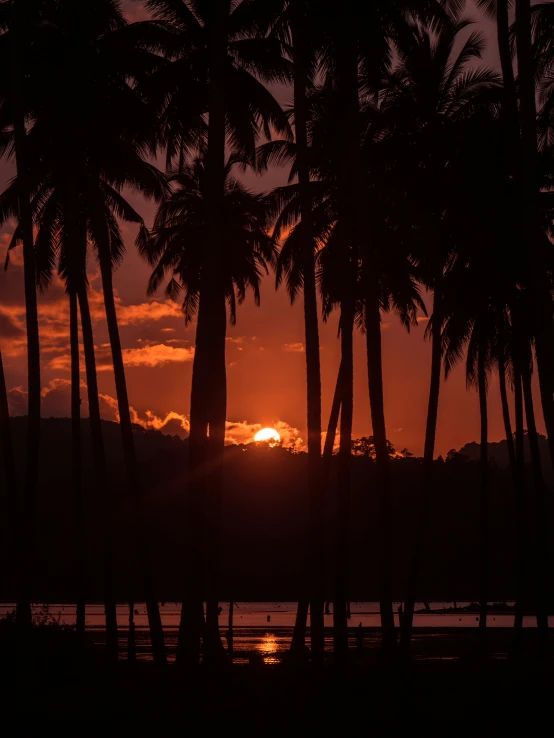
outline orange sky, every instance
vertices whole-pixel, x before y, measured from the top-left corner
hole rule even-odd
[[[301,304],[291,307],[285,290],[276,292],[272,275],[263,282],[261,308],[256,308],[251,297],[239,308],[236,328],[230,328],[227,347],[229,440],[250,440],[261,425],[276,427],[287,442],[300,444],[305,437],[305,368],[303,324]],[[195,325],[186,328],[177,306],[166,302],[162,295],[147,300],[146,287],[149,271],[134,251],[132,230],[126,229],[127,255],[115,278],[130,400],[139,422],[149,427],[163,427],[166,432],[180,432],[187,424]],[[393,316],[383,316],[383,343],[387,434],[394,446],[422,454],[430,363],[430,344],[424,340],[425,321],[408,335]],[[60,284],[55,282],[50,290],[39,298],[41,325],[44,416],[69,414],[68,314],[66,297]],[[15,255],[7,272],[0,272],[0,344],[3,352],[12,413],[25,413],[25,355],[23,289],[20,255]],[[479,419],[477,394],[466,390],[463,369],[458,368],[443,387],[440,406],[436,454],[443,454],[479,437]],[[91,273],[92,303],[100,368],[99,377],[103,414],[108,419],[115,419],[115,395],[98,275]],[[323,423],[326,427],[339,361],[336,318],[321,327],[323,402]],[[371,434],[363,337],[357,334],[355,344],[355,396],[354,437]],[[490,439],[496,441],[504,437],[497,383],[493,380],[490,387]],[[261,179],[247,175],[248,184],[258,190],[284,182],[285,173],[278,170]],[[154,206],[132,198],[147,221],[151,221]],[[0,247],[3,261],[13,223],[3,229]],[[4,165],[2,182],[11,174]],[[544,430],[541,416],[538,429]]]

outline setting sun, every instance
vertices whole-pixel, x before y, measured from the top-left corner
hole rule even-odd
[[[265,428],[256,433],[254,440],[257,442],[272,442],[276,444],[280,444],[281,440],[279,433],[275,429],[269,428]]]

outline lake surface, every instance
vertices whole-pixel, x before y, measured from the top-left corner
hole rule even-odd
[[[234,649],[236,662],[247,661],[254,653],[268,664],[278,662],[289,648],[296,611],[296,602],[237,602],[234,607]],[[475,613],[432,613],[422,612],[414,614],[414,642],[417,647],[418,640],[425,654],[436,654],[436,658],[452,658],[452,644],[460,638],[454,635],[457,628],[460,633],[478,627],[479,619]],[[378,602],[352,602],[349,624],[351,649],[359,647],[362,638],[364,648],[378,647],[380,620]],[[170,660],[174,658],[180,614],[180,603],[165,603],[159,606]],[[135,623],[137,643],[137,658],[151,659],[146,608],[144,603],[135,603]],[[100,645],[104,639],[104,613],[102,604],[88,604],[86,610],[86,626],[91,638]],[[75,605],[54,603],[48,606],[48,613],[61,624],[75,625]],[[487,626],[498,634],[513,626],[514,614],[507,612],[489,612]],[[117,607],[117,618],[120,631],[120,654],[125,659],[129,612],[128,605],[120,603]],[[228,626],[229,603],[221,603],[220,626],[223,640]],[[327,629],[325,651],[332,651],[332,615],[325,615],[325,625]],[[453,603],[429,602],[431,610],[450,608]],[[524,627],[535,629],[537,620],[534,616],[525,616]],[[2,604],[0,608],[0,617],[13,610],[14,604]],[[506,647],[498,646],[498,655],[503,657]],[[35,612],[40,612],[44,605],[34,605]],[[554,629],[554,617],[549,617],[549,626]],[[467,606],[467,602],[457,602],[458,607]],[[509,642],[507,638],[497,639],[499,643]],[[398,626],[398,614],[394,619]],[[400,603],[395,603],[396,611]]]

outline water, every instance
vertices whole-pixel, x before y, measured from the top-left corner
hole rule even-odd
[[[277,663],[289,648],[296,611],[296,602],[237,602],[234,608],[234,649],[236,662],[247,661],[255,655],[268,664]],[[462,631],[478,627],[478,616],[474,613],[423,613],[414,614],[414,644],[417,652],[418,642],[427,658],[450,658],[455,640],[459,642]],[[352,602],[349,624],[351,648],[357,649],[357,629],[360,624],[363,629],[363,647],[368,648],[379,645],[380,635],[379,604],[374,602]],[[163,603],[160,607],[169,659],[173,660],[175,654],[180,614],[180,603]],[[151,659],[146,608],[144,603],[135,603],[135,622],[138,659]],[[104,613],[102,604],[89,604],[86,608],[86,627],[92,639],[100,645],[104,640]],[[75,625],[75,606],[70,604],[49,604],[48,614],[64,625]],[[507,612],[489,612],[487,627],[499,634],[514,625],[514,614]],[[120,632],[120,650],[122,658],[126,656],[128,620],[128,605],[117,605],[117,619]],[[326,651],[332,652],[332,615],[325,615],[324,622],[327,632],[325,642]],[[227,630],[228,618],[228,603],[222,603],[220,626],[223,639]],[[527,628],[536,628],[536,617],[525,616],[523,624]],[[431,610],[438,610],[450,607],[452,603],[430,602]],[[0,618],[14,609],[14,604],[0,605]],[[502,656],[507,649],[503,645],[497,655]],[[549,617],[549,627],[554,627],[554,617]],[[44,606],[35,605],[34,609],[38,614]],[[457,602],[460,608],[470,603]],[[394,620],[398,627],[398,614]],[[400,603],[395,603],[395,611]],[[459,628],[459,636],[454,634]]]

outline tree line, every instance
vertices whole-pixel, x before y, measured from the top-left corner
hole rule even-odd
[[[364,333],[376,474],[368,493],[379,499],[380,601],[383,649],[389,655],[397,649],[391,582],[392,509],[390,460],[383,396],[381,318],[394,312],[408,331],[426,309],[422,291],[433,294],[426,336],[431,340],[431,375],[419,496],[400,632],[400,647],[408,655],[423,548],[427,543],[440,382],[458,362],[465,362],[468,385],[477,389],[481,420],[480,615],[481,652],[486,653],[489,539],[487,387],[492,373],[498,375],[519,526],[515,643],[521,643],[525,580],[532,568],[536,575],[537,624],[544,639],[548,612],[548,491],[543,478],[531,386],[532,372],[536,367],[551,463],[554,459],[554,364],[552,274],[554,147],[554,3],[531,6],[530,0],[479,0],[478,6],[495,21],[500,70],[486,68],[482,58],[487,42],[468,17],[462,0],[378,0],[360,5],[352,0],[146,0],[151,19],[129,23],[118,0],[5,0],[0,3],[0,154],[16,163],[16,175],[0,197],[0,223],[16,221],[9,249],[22,249],[28,356],[28,425],[25,479],[19,480],[13,460],[5,379],[0,375],[0,430],[18,586],[17,623],[30,628],[40,442],[41,391],[38,292],[47,288],[56,271],[66,286],[70,319],[72,438],[76,579],[83,582],[83,519],[80,419],[79,321],[81,326],[97,490],[104,508],[103,542],[107,653],[117,660],[117,626],[112,582],[113,494],[102,433],[88,282],[92,260],[99,265],[113,365],[128,492],[134,503],[135,554],[143,582],[155,662],[165,663],[164,637],[150,557],[140,470],[133,434],[112,277],[125,252],[121,223],[138,224],[137,249],[153,268],[148,290],[182,301],[185,322],[196,321],[189,436],[182,607],[177,658],[182,663],[214,662],[225,659],[218,623],[226,405],[225,333],[248,289],[259,303],[261,278],[271,269],[304,311],[307,397],[309,515],[306,523],[305,598],[299,602],[291,651],[303,654],[309,615],[312,660],[321,664],[324,650],[324,501],[329,459],[339,433],[335,526],[334,651],[339,663],[348,657],[347,623],[354,330]],[[319,324],[338,310],[341,361],[323,452]],[[258,195],[240,182],[240,170],[263,172],[276,165],[289,169],[288,185]],[[151,229],[126,197],[133,189],[159,206]],[[531,449],[533,485],[526,484],[523,449],[525,423]],[[84,633],[86,592],[80,587],[77,606],[77,631]],[[293,96],[286,109],[274,97],[275,85],[285,85]],[[537,520],[532,541],[525,520],[529,509]],[[165,172],[152,163],[165,156]]]

